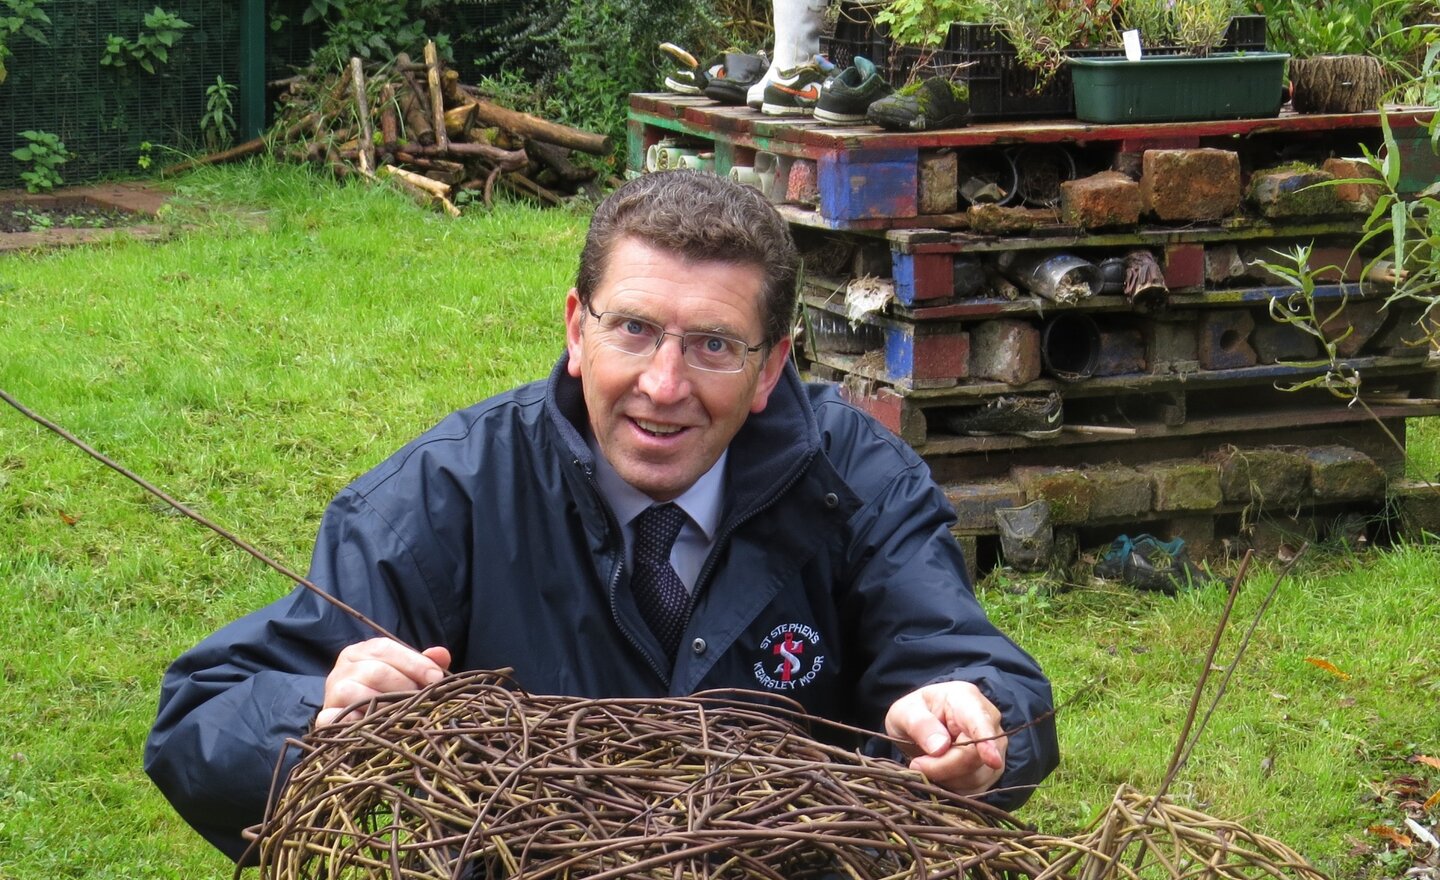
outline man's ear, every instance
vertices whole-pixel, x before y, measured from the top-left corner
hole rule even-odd
[[[792,342],[791,337],[786,336],[773,346],[763,362],[749,412],[758,413],[764,410],[768,403],[768,398],[778,382],[789,359]]]
[[[568,356],[567,371],[574,378],[580,378],[582,347],[581,326],[586,310],[580,302],[577,289],[571,288],[567,295],[565,306],[566,340]]]

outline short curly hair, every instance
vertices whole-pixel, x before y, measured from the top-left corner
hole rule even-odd
[[[617,242],[627,237],[694,262],[714,261],[760,267],[764,278],[760,307],[764,338],[762,344],[769,348],[789,334],[796,308],[799,259],[790,230],[773,206],[755,189],[707,172],[681,170],[647,173],[620,186],[596,208],[583,247],[575,285],[580,302],[588,307],[603,275],[611,251]]]

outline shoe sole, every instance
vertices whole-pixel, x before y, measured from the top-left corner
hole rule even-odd
[[[694,96],[698,96],[703,94],[703,89],[696,86],[683,84],[667,77],[664,81],[665,87],[669,90],[679,94]]]
[[[1035,431],[1017,431],[1013,432],[999,431],[982,431],[970,430],[965,432],[966,436],[979,437],[999,436],[1003,435],[1010,436],[1019,436],[1034,440],[1051,439],[1059,436],[1062,432],[1062,428],[1057,428]]]
[[[814,118],[819,121],[834,124],[848,124],[865,123],[866,117],[865,113],[853,114],[844,114],[818,108],[813,111]]]
[[[762,103],[761,108],[761,112],[767,115],[778,116],[800,116],[809,115],[814,111],[810,108],[788,105],[781,105],[766,103]]]

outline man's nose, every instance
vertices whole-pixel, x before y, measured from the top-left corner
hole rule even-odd
[[[663,337],[658,349],[653,353],[639,379],[639,390],[653,401],[659,403],[668,403],[683,399],[690,394],[689,368],[684,359],[681,338],[670,333]]]

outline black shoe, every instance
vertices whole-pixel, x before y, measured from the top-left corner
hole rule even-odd
[[[880,76],[875,65],[864,57],[855,56],[854,65],[823,84],[814,113],[815,120],[828,124],[840,125],[864,123],[869,106],[878,100],[891,94],[893,90]]]
[[[1043,396],[1007,396],[997,397],[980,407],[951,414],[944,419],[944,424],[955,434],[973,436],[987,436],[997,434],[1012,434],[1034,439],[1049,439],[1059,435],[1063,426],[1062,399],[1057,391]]]
[[[969,114],[969,94],[967,86],[953,83],[941,77],[932,77],[921,82],[907,86],[894,94],[880,99],[871,104],[866,112],[868,121],[890,130],[905,131],[926,131],[960,127],[966,124]]]
[[[736,105],[745,105],[749,89],[763,78],[768,69],[769,63],[763,55],[739,53],[727,53],[724,57],[724,64],[715,76],[711,76],[703,90],[705,96],[722,103]]]
[[[1129,536],[1121,535],[1115,539],[1094,571],[1097,576],[1107,580],[1116,580],[1142,590],[1155,591],[1173,595],[1181,589],[1204,586],[1218,579],[1203,571],[1189,559],[1183,539],[1175,538],[1166,542],[1148,534],[1143,534],[1132,540]]]

